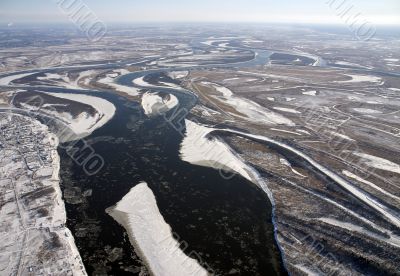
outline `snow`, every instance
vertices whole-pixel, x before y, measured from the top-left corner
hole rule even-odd
[[[392,58],[388,58],[384,59],[385,61],[394,62],[398,62],[399,60],[400,59]]]
[[[225,39],[220,39],[216,40],[208,40],[200,43],[205,44],[211,46],[213,46],[213,43],[218,42],[227,42],[227,40]]]
[[[307,92],[302,92],[302,94],[312,96],[316,96],[317,91],[305,91]]]
[[[144,81],[144,77],[139,77],[141,78],[137,78],[132,81],[134,84],[142,87],[151,87],[154,85],[148,84],[150,83]]]
[[[320,274],[313,271],[304,265],[296,264],[298,265],[294,265],[295,267],[305,273],[306,275],[311,276],[316,276],[320,275]]]
[[[359,113],[368,114],[381,114],[382,112],[378,110],[371,109],[365,108],[353,108],[353,110]]]
[[[192,164],[223,170],[235,172],[241,175],[250,181],[254,182],[254,176],[252,176],[252,169],[247,165],[237,156],[232,152],[228,145],[225,144],[222,140],[214,138],[212,139],[208,139],[208,134],[214,130],[214,129],[196,123],[189,120],[185,120],[186,124],[186,134],[181,144],[180,155],[183,160]]]
[[[323,218],[323,217],[318,219],[318,220],[330,225],[342,228],[350,231],[357,232],[362,234],[367,235],[380,241],[388,243],[397,247],[400,247],[400,240],[398,236],[394,235],[392,236],[388,239],[381,236],[373,232],[369,231],[362,227],[351,223],[340,221],[336,219],[332,218]]]
[[[221,114],[221,113],[207,107],[203,105],[198,105],[192,110],[196,110],[200,111],[203,116],[210,116],[217,115]]]
[[[212,96],[222,101],[226,104],[234,108],[240,113],[246,116],[239,116],[246,120],[249,120],[256,123],[263,123],[271,125],[283,125],[294,126],[295,124],[289,119],[262,106],[257,103],[250,100],[235,96],[231,90],[227,88],[214,83],[206,82],[201,83],[207,85],[214,87],[216,91],[222,94],[222,96]],[[234,116],[238,116],[236,113],[230,113]]]
[[[91,116],[85,112],[81,113],[78,118],[73,118],[70,114],[66,113],[62,113],[63,118],[66,119],[69,124],[69,126],[74,133],[80,136],[84,134],[89,134],[106,124],[114,116],[116,109],[114,105],[108,101],[97,97],[79,94],[57,93],[44,93],[54,97],[71,100],[92,106],[97,112],[95,116]]]
[[[33,75],[34,74],[38,72],[34,72],[32,73],[28,73],[13,75],[1,78],[0,81],[0,85],[9,85],[12,81],[23,78],[27,76]]]
[[[368,205],[380,213],[396,226],[400,228],[400,218],[392,214],[391,210],[386,206],[379,202],[368,194],[353,185],[347,181],[342,177],[328,169],[307,155],[300,151],[292,147],[281,142],[279,142],[264,136],[250,134],[234,130],[224,129],[225,131],[242,135],[248,137],[268,142],[282,147],[301,157],[309,163],[314,167],[329,177],[342,187],[361,201]],[[381,161],[385,159],[378,158],[378,160],[370,163],[381,168],[390,169],[396,172],[400,173],[400,166],[389,161],[384,160],[388,162]]]
[[[336,81],[339,83],[346,83],[363,82],[380,82],[381,80],[381,78],[379,77],[368,75],[363,75],[345,74],[353,79],[349,80],[343,81]]]
[[[286,130],[273,128],[270,128],[271,130],[281,132],[293,134],[298,135],[302,135],[300,134],[299,133]]]
[[[372,67],[365,66],[358,64],[345,61],[336,61],[335,64],[340,65],[342,65],[356,67],[370,69],[372,69]]]
[[[79,73],[78,77],[73,81],[69,78],[68,74],[64,74],[62,75],[54,73],[45,73],[45,76],[41,77],[37,77],[38,80],[46,81],[50,81],[50,82],[59,86],[71,89],[84,89],[79,85],[79,81],[82,79],[90,76],[96,72],[95,70],[87,70]],[[89,85],[88,80],[91,81],[89,80],[91,79],[85,79],[85,84]]]
[[[396,200],[400,201],[400,198],[390,193],[376,185],[354,174],[346,170],[342,170],[343,175],[356,180],[362,183],[366,184],[371,187],[388,196]]]
[[[224,82],[228,82],[233,80],[237,80],[241,78],[235,77],[233,78],[224,79]]]
[[[392,162],[386,159],[378,157],[364,153],[360,152],[353,153],[357,156],[361,157],[365,164],[371,167],[372,167],[383,170],[393,172],[400,174],[400,165]]]
[[[284,158],[280,158],[279,160],[281,164],[287,166],[287,167],[291,167],[291,164],[288,162],[290,161],[288,161]]]
[[[281,164],[290,168],[292,172],[302,177],[307,177],[305,176],[294,169],[293,168],[290,162],[284,158],[281,158],[279,159]]]
[[[388,88],[389,90],[396,91],[400,91],[400,89],[398,88]]]
[[[66,73],[62,75],[54,73],[45,73],[45,77],[37,77],[38,80],[46,81],[50,81],[53,84],[70,89],[83,89],[78,85],[78,81],[79,81],[81,77],[89,76],[95,71],[91,71],[89,70],[87,71],[81,72],[76,80],[74,81],[71,80],[67,73]]]
[[[173,71],[168,73],[168,76],[173,79],[181,79],[187,77],[189,73],[188,71]]]
[[[212,86],[225,97],[228,98],[233,96],[233,92],[229,89],[223,86],[218,85],[214,84]],[[208,82],[207,84],[209,84]]]
[[[55,135],[49,132],[48,127],[35,120],[31,117],[13,114],[13,115],[2,113],[0,117],[0,122],[6,131],[9,127],[13,129],[21,127],[21,131],[24,132],[23,128],[29,128],[30,131],[24,134],[26,139],[20,139],[20,145],[39,152],[46,157],[46,162],[34,162],[36,168],[32,175],[23,161],[23,156],[16,145],[10,144],[4,144],[5,148],[2,152],[2,161],[7,162],[6,166],[0,166],[0,175],[7,181],[13,179],[13,191],[5,192],[8,188],[1,184],[5,180],[0,180],[0,192],[5,200],[0,207],[0,219],[2,223],[0,232],[3,239],[0,245],[1,258],[0,263],[2,275],[31,275],[29,268],[35,268],[35,275],[53,275],[55,270],[60,275],[87,275],[80,256],[71,233],[66,227],[66,213],[59,182],[60,158],[57,151],[59,141]],[[45,252],[47,257],[43,258],[43,248],[47,248],[56,239],[58,245]],[[41,194],[42,188],[50,188],[49,194]],[[45,215],[38,215],[39,208],[45,211]],[[30,139],[41,139],[33,144]],[[13,253],[18,252],[18,257]],[[29,197],[35,193],[35,197]]]
[[[279,107],[273,107],[273,109],[285,112],[297,114],[298,114],[302,113],[297,110],[289,108]]]
[[[308,131],[301,129],[296,129],[296,131],[304,134],[311,135]]]
[[[115,80],[115,75],[113,74],[107,74],[107,76],[106,77],[99,80],[97,81],[100,83],[105,84],[115,89],[116,91],[124,93],[130,96],[137,96],[141,93],[139,93],[140,90],[136,88],[118,84],[114,82]]]
[[[338,137],[345,140],[351,141],[355,141],[355,140],[346,135],[345,134],[331,131],[329,131],[330,134],[334,136]]]
[[[166,223],[157,206],[156,199],[151,189],[143,182],[131,189],[115,207],[109,208],[105,211],[126,229],[131,243],[148,267],[152,275],[174,276],[179,275],[208,275],[207,271],[194,259],[188,257],[180,248],[180,244],[175,240],[170,226]]]
[[[171,87],[177,89],[182,89],[181,87],[173,83],[163,82],[158,82],[164,86],[154,85],[153,85],[145,81],[144,80],[144,75],[143,77],[137,78],[132,81],[134,84],[140,87],[144,87],[148,88],[150,87],[154,88],[166,86]]]
[[[142,101],[141,103],[145,113],[148,116],[156,116],[164,114],[178,105],[179,101],[178,100],[174,95],[170,94],[169,93],[167,97],[162,97],[155,93],[146,92],[142,97]]]

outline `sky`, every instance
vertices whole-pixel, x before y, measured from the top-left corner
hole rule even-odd
[[[144,0],[140,1],[136,0],[0,0],[0,22],[7,24],[11,23],[16,24],[24,22],[68,22],[71,11],[61,6],[60,1],[66,6],[75,1],[76,6],[86,5],[101,21],[108,22],[262,22],[297,23],[343,24],[345,20],[360,13],[359,17],[373,24],[400,24],[400,0]],[[351,8],[342,18],[336,14],[344,11]],[[343,5],[339,7],[343,1]]]

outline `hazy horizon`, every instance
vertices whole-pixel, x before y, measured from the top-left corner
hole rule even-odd
[[[295,2],[288,0],[282,0],[278,2],[262,0],[220,0],[216,2],[211,0],[195,1],[173,0],[169,1],[155,0],[150,3],[125,0],[108,1],[84,0],[37,0],[33,1],[25,0],[16,1],[4,0],[0,2],[0,23],[65,23],[70,20],[56,2],[62,2],[66,4],[82,2],[103,22],[112,23],[156,23],[160,22],[167,23],[234,23],[275,23],[344,25],[344,19],[337,14],[349,10],[347,15],[353,17],[358,14],[365,20],[372,24],[379,25],[400,25],[400,2],[396,0],[370,1],[354,0],[306,0],[299,2]],[[340,9],[334,9],[340,6],[344,2]]]

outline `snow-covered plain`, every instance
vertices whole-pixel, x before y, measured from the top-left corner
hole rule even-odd
[[[207,271],[194,259],[190,258],[180,249],[178,241],[174,239],[174,236],[170,227],[165,221],[158,209],[156,199],[152,191],[143,181],[130,190],[116,206],[107,209],[107,213],[125,228],[128,233],[131,244],[134,246],[135,250],[142,258],[153,275],[160,276],[175,276],[208,275]]]
[[[215,98],[222,101],[226,104],[232,107],[240,113],[246,116],[240,116],[244,119],[257,123],[264,123],[270,125],[281,125],[294,126],[295,124],[289,119],[262,106],[257,103],[250,100],[235,96],[231,90],[223,86],[214,83],[206,82],[202,82],[203,85],[211,86],[218,92],[222,94],[221,96],[212,96]],[[234,116],[238,116],[236,113],[230,113]]]
[[[221,129],[226,132],[235,133],[247,137],[264,141],[280,146],[288,150],[297,155],[305,160],[315,168],[335,181],[339,185],[361,201],[374,209],[382,215],[389,221],[398,227],[400,227],[400,217],[394,214],[392,210],[387,206],[378,201],[367,193],[360,189],[356,187],[352,184],[344,179],[344,178],[333,172],[302,152],[286,144],[269,138],[261,135],[255,135],[229,129]],[[385,162],[383,161],[384,159],[380,158],[376,159],[369,156],[371,165],[377,166],[380,168],[390,169],[393,171],[400,173],[400,166],[389,161]]]

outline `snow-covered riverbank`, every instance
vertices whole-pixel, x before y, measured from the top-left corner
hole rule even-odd
[[[186,134],[181,144],[180,155],[183,160],[192,164],[219,169],[224,176],[229,177],[233,175],[232,172],[239,174],[250,181],[256,183],[254,174],[252,169],[230,150],[229,146],[220,139],[215,138],[209,139],[208,134],[214,130],[214,129],[199,124],[189,120],[185,120],[186,126]]]
[[[53,114],[59,116],[68,123],[68,125],[75,134],[81,137],[91,134],[92,132],[106,124],[114,116],[116,109],[114,105],[110,102],[101,98],[97,97],[79,94],[57,93],[45,93],[54,97],[74,101],[88,105],[95,109],[97,111],[93,116],[83,111],[77,118],[73,118],[70,114],[65,113],[61,113]]]
[[[4,145],[0,150],[2,156],[0,170],[0,193],[6,201],[0,207],[0,235],[4,238],[0,246],[0,270],[2,275],[87,275],[71,232],[66,227],[66,213],[59,182],[60,159],[57,152],[58,138],[49,132],[47,127],[30,117],[19,115],[11,115],[4,113],[0,113],[0,123],[3,128],[3,133],[10,134],[18,130],[19,143],[13,142],[16,140],[6,141],[0,135],[0,144]],[[24,151],[19,150],[23,147]]]

